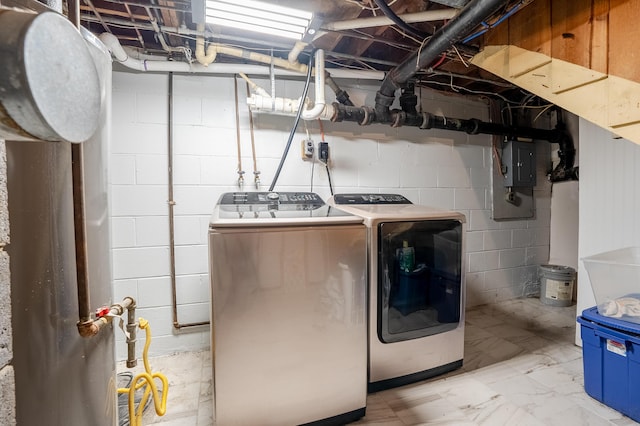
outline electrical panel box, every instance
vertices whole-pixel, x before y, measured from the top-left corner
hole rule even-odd
[[[503,151],[502,162],[505,169],[504,182],[504,187],[535,187],[536,183],[536,163],[535,144],[531,142],[511,141],[507,141],[503,146]]]

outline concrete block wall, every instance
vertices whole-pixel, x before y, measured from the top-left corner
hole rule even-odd
[[[460,211],[467,216],[466,248],[467,306],[496,302],[522,296],[526,285],[536,280],[537,265],[547,262],[549,249],[550,188],[542,176],[536,192],[536,219],[499,222],[491,220],[491,137],[438,130],[424,130],[376,125],[361,127],[356,124],[323,122],[325,137],[330,147],[330,170],[335,192],[386,192],[403,194],[415,203]],[[175,331],[172,327],[170,282],[169,278],[167,160],[168,75],[116,73],[113,82],[113,127],[110,159],[112,240],[115,300],[130,294],[138,299],[141,316],[150,320],[154,336],[151,352],[157,354],[205,348],[209,345],[209,329]],[[176,261],[179,322],[208,321],[207,228],[211,212],[221,193],[238,190],[234,81],[232,76],[174,76],[174,166],[176,230]],[[301,160],[301,141],[309,134],[316,144],[321,140],[319,124],[315,121],[300,124],[276,189],[310,191],[313,172],[313,190],[326,199],[330,194],[326,171],[321,164]],[[278,165],[294,118],[267,114],[254,114],[254,129],[258,168],[262,181],[259,190],[266,191]],[[451,117],[488,119],[488,108],[484,102],[443,95],[424,89],[419,94],[424,111]],[[238,84],[242,163],[245,181],[243,190],[255,190],[245,83],[239,78]],[[352,81],[340,82],[356,105],[372,105],[380,82]],[[302,82],[277,79],[276,96],[300,97]],[[255,78],[257,83],[268,89],[269,80]],[[124,346],[118,343],[118,357],[123,358]]]
[[[9,257],[4,248],[10,241],[9,230],[7,186],[6,153],[4,140],[0,139],[0,418],[3,425],[15,425],[15,388],[14,371],[11,362],[13,358],[12,343],[11,304],[11,289],[10,278]]]

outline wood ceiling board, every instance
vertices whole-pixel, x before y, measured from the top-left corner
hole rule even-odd
[[[628,80],[612,75],[611,80],[610,89],[608,93],[609,98],[608,125],[615,128],[632,124],[640,123],[640,84],[627,84]]]
[[[173,10],[161,9],[160,12],[163,21],[158,23],[160,24],[172,27],[179,27],[182,23],[178,16],[178,12]],[[165,39],[170,46],[185,46],[182,38],[177,36],[169,35],[164,35]],[[159,0],[158,4],[162,5],[171,6],[176,6],[173,2],[169,1],[165,1]]]
[[[374,42],[370,40],[370,41],[358,39],[348,44],[348,49],[346,53],[356,56],[363,56]],[[387,38],[392,41],[398,39],[403,39],[404,37],[399,33],[393,29],[386,26],[372,28],[367,32],[373,35],[379,37]],[[406,13],[408,5],[406,3],[395,9],[395,13],[400,15],[401,14]]]
[[[590,58],[589,68],[607,74],[609,73],[609,20],[609,9],[610,5],[609,0],[593,0],[593,10],[591,26],[591,35]]]
[[[550,87],[553,94],[558,94],[575,89],[579,87],[589,85],[607,78],[606,74],[600,73],[581,66],[577,67],[567,67],[564,61],[554,60],[550,65],[549,69],[551,74],[551,85]]]
[[[538,52],[550,56],[551,54],[551,40],[552,36],[551,27],[551,0],[535,0],[522,10],[514,14],[509,20],[509,43],[513,44],[528,50]]]
[[[540,53],[533,52],[514,46],[486,46],[484,50],[474,57],[471,62],[499,76],[509,80],[531,72],[550,63],[552,58]]]
[[[132,17],[127,11],[122,11],[114,9],[107,9],[99,7],[96,7],[96,10],[103,16],[113,16],[130,20]],[[133,14],[133,17],[137,21],[148,23],[149,19],[147,15],[141,15]],[[81,5],[79,10],[86,12],[90,12],[93,10],[89,6]]]
[[[638,49],[638,27],[640,24],[640,0],[629,0],[624,2],[620,1],[611,1],[611,8],[609,14],[609,24],[608,28],[609,34],[609,74],[630,80],[640,82],[640,52]]]
[[[611,131],[615,134],[623,138],[638,144],[640,144],[640,123],[633,123],[635,124],[630,124],[626,126],[613,129]]]
[[[610,75],[602,79],[597,79],[590,83],[556,93],[552,89],[552,75],[561,74],[583,76],[592,74],[593,70],[558,59],[531,72],[523,74],[518,77],[511,77],[501,72],[510,69],[503,64],[510,58],[521,58],[540,56],[538,52],[520,52],[524,50],[514,46],[493,46],[487,48],[473,59],[473,63],[510,81],[528,91],[577,115],[640,145],[640,83]]]
[[[570,1],[557,1],[553,2],[551,11],[552,29],[551,56],[578,65],[588,68],[590,63],[591,31],[591,10],[592,0],[574,0]]]

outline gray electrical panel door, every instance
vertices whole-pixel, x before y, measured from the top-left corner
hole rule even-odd
[[[504,145],[503,152],[503,163],[506,167],[506,171],[504,179],[504,186],[509,187],[534,187],[536,184],[536,167],[535,144],[531,142],[509,141]]]

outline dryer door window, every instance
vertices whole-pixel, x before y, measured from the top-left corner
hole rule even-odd
[[[413,339],[445,332],[456,328],[460,320],[462,289],[461,261],[462,257],[462,224],[456,220],[425,220],[412,222],[386,222],[378,225],[379,268],[378,273],[378,334],[381,341],[387,343]]]

